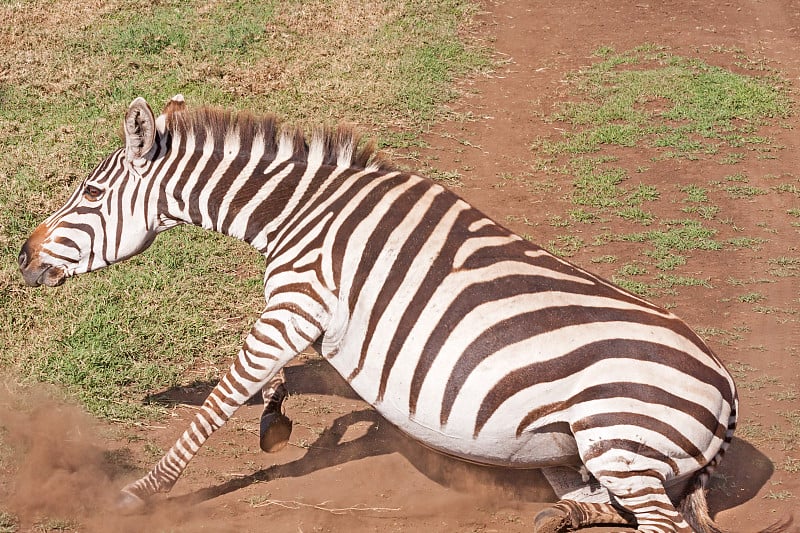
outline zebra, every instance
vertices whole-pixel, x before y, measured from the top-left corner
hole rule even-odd
[[[139,511],[155,493],[168,492],[205,441],[246,401],[261,390],[267,405],[261,439],[278,426],[278,444],[287,440],[291,425],[279,409],[285,390],[281,367],[312,346],[387,420],[421,444],[467,461],[505,467],[542,469],[560,501],[535,517],[536,531],[566,531],[596,523],[628,524],[643,532],[717,532],[706,507],[706,485],[732,440],[739,403],[734,380],[708,346],[677,316],[513,234],[445,187],[422,176],[393,168],[349,126],[319,127],[308,135],[273,116],[205,107],[191,108],[176,94],[157,118],[144,98],[133,99],[123,119],[124,146],[111,154],[79,184],[66,203],[32,231],[17,260],[26,284],[58,286],[69,277],[102,268],[143,252],[163,230],[189,223],[246,241],[268,259],[264,279],[265,307],[231,365],[177,441],[148,474],[120,489],[119,506],[124,511]]]

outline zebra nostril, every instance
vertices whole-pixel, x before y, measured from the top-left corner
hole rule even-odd
[[[24,268],[27,264],[27,258],[28,260],[27,254],[24,250],[19,254],[18,259],[18,263],[20,268]]]

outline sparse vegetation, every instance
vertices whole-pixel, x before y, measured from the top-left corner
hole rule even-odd
[[[693,250],[720,250],[723,246],[713,238],[716,234],[716,230],[704,227],[700,222],[689,219],[683,220],[662,221],[662,225],[666,227],[666,230],[654,230],[620,236],[618,240],[633,242],[647,242],[653,246],[652,250],[647,250],[643,253],[654,260],[656,268],[666,271],[671,270],[685,263],[685,257],[677,252],[687,252]]]
[[[360,4],[349,2],[242,2],[227,0],[213,4],[168,0],[156,3],[135,1],[92,7],[72,2],[16,2],[0,4],[0,15],[13,24],[0,28],[5,53],[0,69],[0,145],[4,155],[0,162],[0,367],[13,369],[21,381],[51,381],[67,388],[93,412],[116,420],[156,415],[164,408],[142,402],[148,393],[188,380],[216,377],[218,361],[227,364],[262,304],[260,256],[244,245],[194,228],[180,228],[162,235],[146,253],[128,262],[49,290],[22,290],[15,263],[20,244],[36,225],[64,201],[75,182],[119,144],[117,131],[121,113],[134,97],[143,96],[156,106],[183,92],[189,105],[207,104],[277,113],[289,120],[310,124],[348,120],[379,136],[381,144],[408,144],[437,114],[441,104],[454,95],[451,77],[488,65],[486,53],[461,41],[458,30],[476,7],[462,1]],[[432,177],[456,186],[458,173],[442,172]]]
[[[612,255],[604,255],[590,259],[592,263],[614,263],[617,261],[617,257]]]
[[[787,500],[793,498],[793,494],[788,490],[774,491],[770,490],[764,497],[765,499],[778,500]]]
[[[581,238],[571,235],[562,235],[557,237],[554,241],[550,241],[546,247],[547,250],[556,255],[563,257],[572,257],[578,251],[586,245]]]
[[[739,301],[745,303],[757,303],[762,301],[766,298],[763,294],[756,292],[752,292],[739,296],[738,299]]]
[[[787,97],[772,84],[706,64],[699,60],[672,55],[666,48],[646,45],[627,52],[603,54],[602,61],[572,75],[577,91],[586,98],[567,104],[552,118],[579,127],[564,134],[564,140],[543,144],[547,153],[588,153],[598,151],[601,145],[633,146],[643,142],[653,147],[668,149],[671,157],[684,157],[701,153],[716,154],[721,146],[737,146],[766,143],[768,139],[751,136],[750,124],[759,124],[768,118],[787,116]],[[721,162],[737,162],[742,156],[732,152],[722,157]]]
[[[55,518],[47,518],[37,522],[34,526],[34,531],[43,533],[52,532],[75,531],[80,530],[80,525],[76,520]]]
[[[784,257],[769,259],[768,262],[771,266],[769,270],[770,274],[777,277],[793,277],[800,276],[800,258],[792,257]]]
[[[18,530],[18,523],[17,518],[13,515],[4,511],[0,511],[0,533],[16,533]]]
[[[688,195],[685,201],[690,202],[694,202],[703,203],[708,202],[708,192],[706,188],[695,185],[688,185],[679,189]]]
[[[800,459],[796,459],[791,457],[787,457],[784,461],[781,467],[784,471],[791,473],[796,473],[800,472]]]
[[[677,287],[710,287],[707,279],[667,273],[684,267],[695,250],[714,252],[724,250],[758,249],[766,239],[742,236],[718,238],[720,224],[742,231],[729,216],[719,221],[720,206],[713,200],[723,194],[729,199],[750,199],[770,193],[775,187],[766,188],[751,183],[744,169],[705,183],[695,182],[676,186],[685,196],[679,208],[685,218],[663,219],[643,202],[658,202],[662,193],[648,182],[629,187],[631,171],[645,175],[657,169],[660,161],[673,158],[692,160],[709,159],[725,165],[737,165],[746,159],[749,151],[778,151],[781,147],[757,128],[790,113],[784,82],[774,76],[750,77],[715,67],[694,58],[677,57],[658,45],[644,45],[622,53],[603,46],[594,53],[601,61],[568,76],[576,98],[563,104],[549,119],[565,129],[559,138],[541,138],[532,146],[542,157],[539,170],[573,175],[573,189],[566,199],[574,206],[568,219],[557,213],[550,215],[550,224],[569,228],[567,220],[584,222],[609,219],[611,213],[627,223],[655,227],[651,230],[614,234],[603,228],[592,240],[596,249],[614,241],[642,244],[643,268],[654,266],[649,282],[627,265],[620,269],[614,281],[635,293],[646,296],[673,293]],[[629,169],[620,163],[628,151],[653,152],[652,165]],[[552,240],[548,249],[571,256],[576,247],[565,248]],[[777,275],[791,275],[792,271],[784,266],[772,270]]]

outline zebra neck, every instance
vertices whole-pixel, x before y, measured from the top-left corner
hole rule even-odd
[[[245,241],[265,254],[273,235],[284,227],[288,219],[296,215],[298,208],[326,188],[328,184],[343,173],[351,173],[348,168],[324,167],[311,161],[298,161],[280,152],[272,159],[266,158],[256,146],[246,153],[214,150],[210,152],[194,153],[185,164],[177,163],[171,171],[168,164],[165,172],[168,177],[163,188],[168,218],[203,227]]]

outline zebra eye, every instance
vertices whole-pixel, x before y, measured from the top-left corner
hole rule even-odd
[[[84,198],[90,201],[95,201],[99,200],[102,196],[104,191],[96,186],[90,185],[86,185],[84,189]]]

